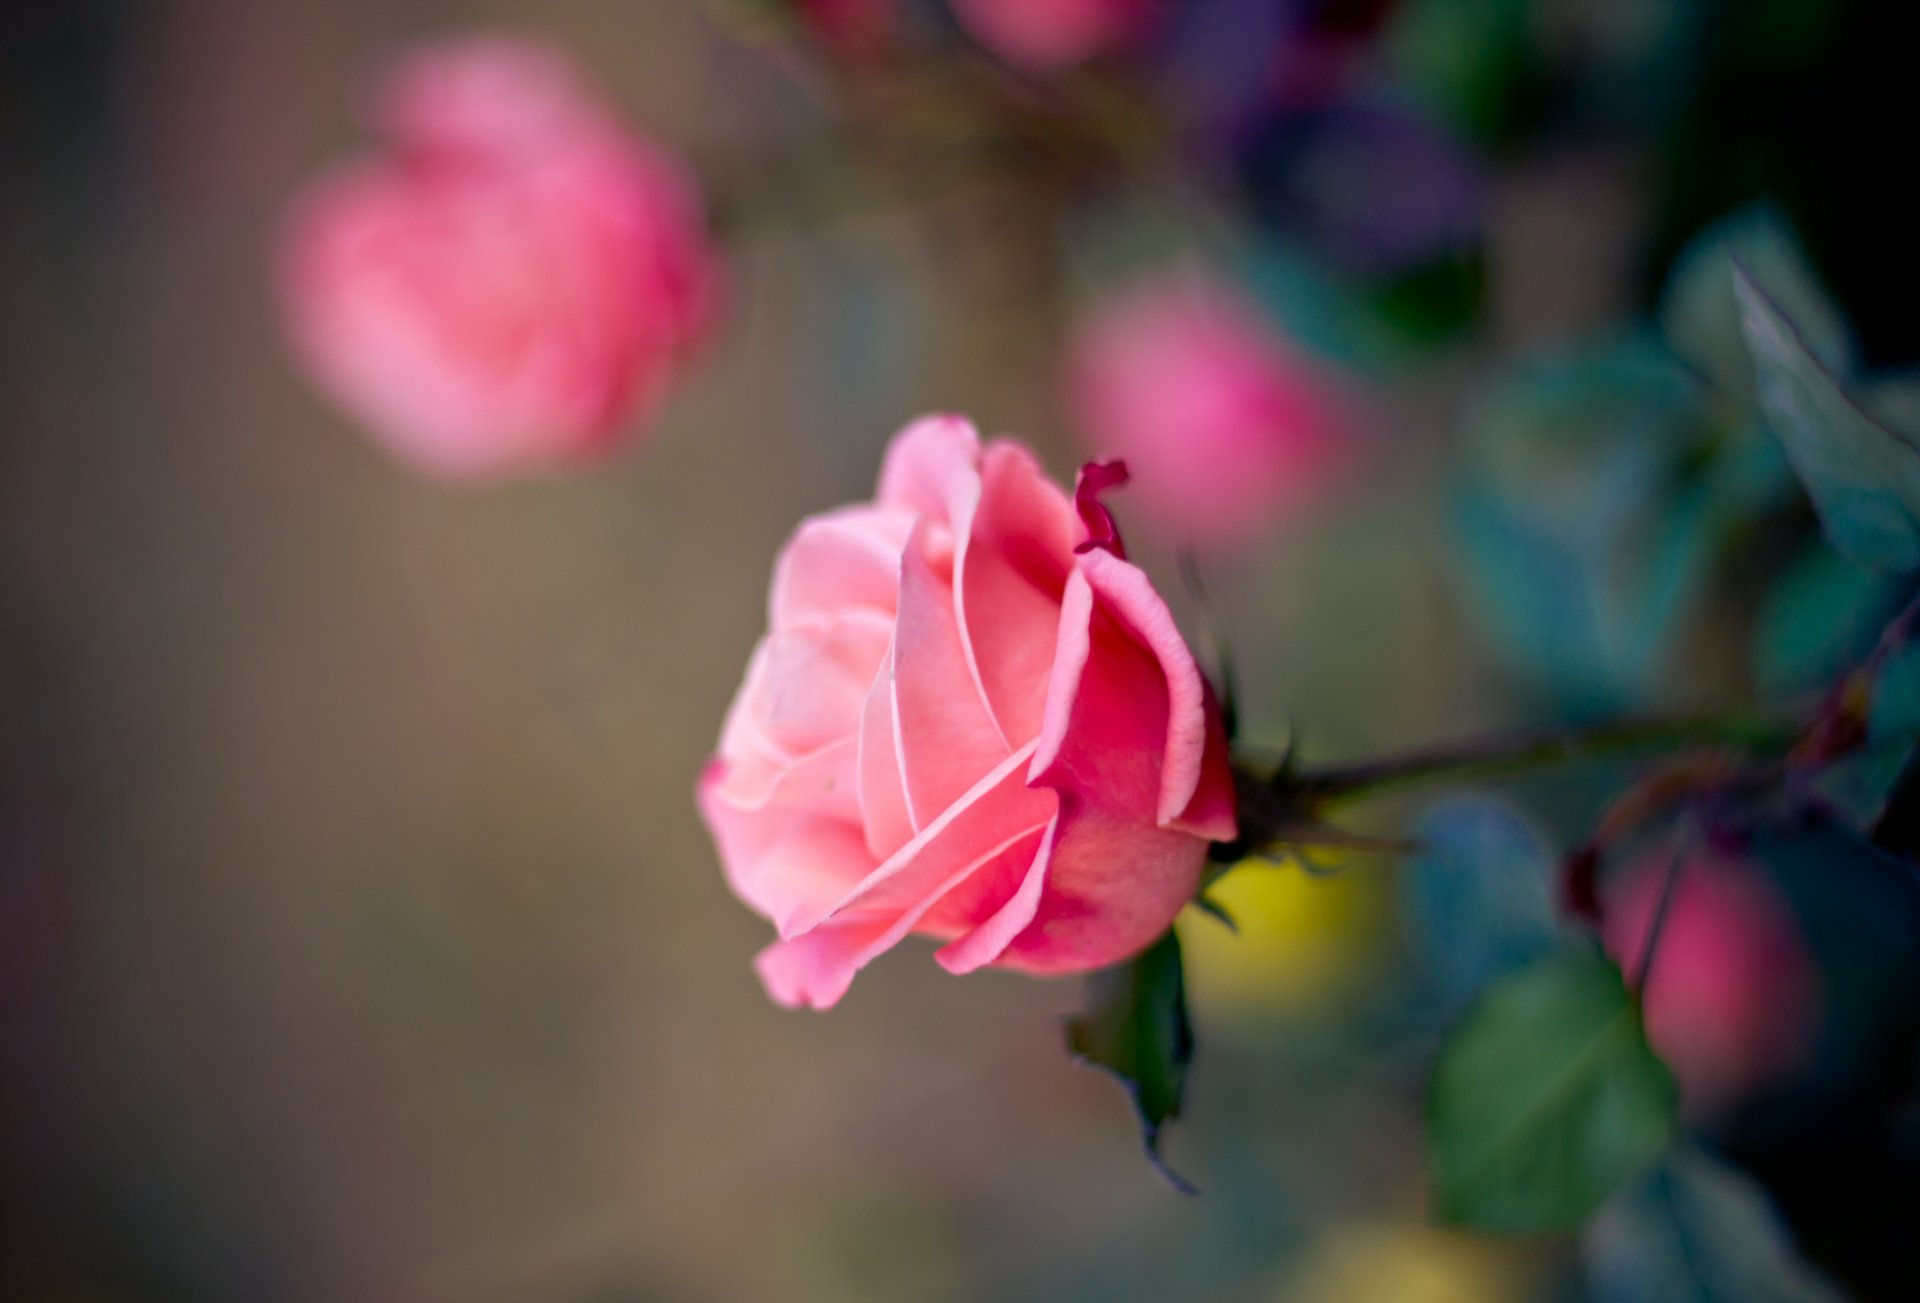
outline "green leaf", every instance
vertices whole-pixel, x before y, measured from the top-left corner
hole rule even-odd
[[[1583,950],[1557,952],[1488,987],[1450,1035],[1439,1056],[1429,1094],[1429,1153],[1437,1213],[1447,1220],[1496,1231],[1542,1231],[1573,1226],[1593,1211],[1617,1185],[1640,1172],[1659,1155],[1671,1133],[1678,1099],[1673,1077],[1647,1045],[1637,1001],[1629,995],[1618,969],[1598,952]]]
[[[1902,572],[1920,567],[1920,443],[1882,423],[1846,396],[1834,375],[1811,350],[1804,335],[1766,290],[1742,268],[1736,268],[1735,280],[1745,336],[1754,364],[1762,412],[1782,444],[1819,512],[1828,539],[1838,551],[1862,565]]]
[[[1824,686],[1863,660],[1873,647],[1884,624],[1898,609],[1902,586],[1898,580],[1849,563],[1819,540],[1813,540],[1787,565],[1764,598],[1753,629],[1751,657],[1756,684],[1765,700]]]
[[[1145,1153],[1157,1172],[1180,1192],[1195,1193],[1194,1188],[1165,1164],[1159,1149],[1163,1125],[1179,1116],[1194,1043],[1186,1005],[1180,945],[1172,930],[1132,961],[1096,972],[1089,981],[1087,1008],[1067,1022],[1067,1046],[1076,1059],[1112,1074],[1129,1093],[1140,1125]]]
[[[1886,816],[1891,802],[1916,751],[1913,737],[1875,741],[1829,764],[1814,779],[1813,790],[1843,824],[1861,835],[1870,835]]]
[[[1595,1303],[1843,1303],[1844,1296],[1800,1257],[1790,1236],[1761,1188],[1742,1172],[1697,1150],[1679,1150],[1665,1158],[1639,1181],[1621,1191],[1594,1219],[1581,1243],[1588,1285]]]
[[[1673,350],[1702,372],[1726,396],[1745,404],[1754,392],[1754,371],[1742,330],[1742,314],[1734,286],[1734,265],[1742,267],[1798,326],[1812,355],[1829,370],[1843,372],[1850,366],[1851,344],[1845,321],[1825,293],[1784,215],[1772,204],[1760,204],[1735,212],[1696,237],[1675,261],[1658,311],[1662,332]]]
[[[1509,371],[1470,407],[1466,423],[1465,477],[1454,497],[1454,533],[1467,582],[1497,643],[1516,665],[1578,712],[1618,707],[1646,696],[1658,684],[1711,573],[1723,522],[1704,484],[1689,481],[1688,470],[1716,441],[1712,406],[1695,377],[1651,337],[1636,333],[1529,360]]]
[[[1895,652],[1880,668],[1875,682],[1869,717],[1869,736],[1876,741],[1911,743],[1920,739],[1920,645],[1908,645]]]

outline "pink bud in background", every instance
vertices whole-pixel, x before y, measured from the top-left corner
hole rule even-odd
[[[1762,868],[1706,853],[1693,853],[1681,863],[1643,991],[1649,1040],[1677,1075],[1689,1112],[1710,1114],[1796,1065],[1808,1050],[1819,1005],[1817,968],[1790,910]],[[1648,855],[1628,869],[1604,918],[1603,939],[1608,952],[1632,978],[1641,963],[1672,860],[1664,849]]]
[[[972,37],[1005,62],[1034,71],[1052,71],[1124,49],[1152,28],[1160,7],[1158,0],[950,0],[957,19]]]
[[[1287,518],[1323,497],[1358,451],[1359,421],[1337,381],[1287,344],[1256,309],[1228,288],[1199,276],[1176,275],[1148,283],[1096,306],[1078,325],[1069,346],[1065,383],[1066,408],[1090,454],[1122,456],[1136,474],[1138,504],[1168,533],[1212,543],[1243,538]]]
[[[429,474],[483,479],[583,462],[613,448],[658,406],[711,318],[720,272],[704,232],[697,189],[675,161],[631,135],[558,53],[532,42],[500,37],[467,39],[424,49],[399,63],[374,102],[377,151],[324,177],[296,199],[278,249],[281,296],[296,354],[311,379],[396,454]]]

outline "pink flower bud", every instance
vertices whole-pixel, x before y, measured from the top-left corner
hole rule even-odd
[[[1159,14],[1159,0],[950,0],[956,16],[973,38],[1007,63],[1034,71],[1050,71],[1121,51],[1150,30]]]
[[[1789,908],[1762,867],[1698,851],[1681,862],[1643,991],[1649,1040],[1679,1078],[1689,1111],[1709,1114],[1796,1065],[1809,1047],[1819,1003],[1817,969]],[[1670,867],[1671,852],[1662,848],[1627,868],[1604,917],[1603,938],[1608,951],[1632,977],[1638,972]]]
[[[1069,348],[1065,379],[1065,405],[1089,453],[1123,457],[1139,479],[1139,505],[1168,533],[1214,543],[1244,537],[1316,503],[1358,451],[1358,427],[1350,402],[1331,378],[1288,346],[1253,307],[1224,287],[1197,277],[1172,277],[1144,285],[1096,306],[1077,327]]]
[[[373,102],[379,147],[319,180],[296,199],[278,249],[281,296],[297,358],[312,380],[395,454],[432,475],[481,479],[585,462],[613,447],[659,405],[711,317],[720,273],[704,234],[696,188],[675,161],[631,135],[556,51],[511,38],[478,38],[423,49],[400,63]]]

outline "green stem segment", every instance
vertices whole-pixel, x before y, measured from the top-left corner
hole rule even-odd
[[[1723,715],[1670,720],[1628,722],[1485,741],[1344,766],[1294,771],[1290,781],[1315,795],[1314,806],[1323,810],[1435,782],[1475,781],[1521,774],[1552,765],[1700,749],[1723,749],[1762,754],[1783,753],[1798,736],[1799,728],[1790,722],[1747,715]]]

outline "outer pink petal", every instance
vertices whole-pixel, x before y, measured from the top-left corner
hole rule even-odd
[[[988,446],[982,462],[982,492],[955,560],[956,607],[973,674],[1003,736],[1015,742],[1036,736],[1041,726],[1049,674],[1055,651],[1061,595],[1072,564],[1075,518],[1065,494],[1047,478],[1028,451],[1004,439]]]
[[[1043,836],[1043,827],[1033,827],[1007,841],[984,850],[971,860],[952,869],[944,883],[890,919],[885,914],[842,916],[811,931],[785,938],[761,953],[755,963],[774,998],[783,1003],[828,1007],[843,995],[856,972],[912,932],[948,890],[1004,861],[1022,865],[1032,861]]]
[[[1012,753],[894,855],[848,889],[840,898],[796,917],[789,932],[802,932],[844,916],[896,916],[906,910],[923,912],[972,873],[982,868],[1029,834],[1044,827],[1059,807],[1053,793],[1031,788],[1022,778],[1032,755],[1030,747]]]
[[[928,522],[923,518],[907,546],[902,564],[899,611],[895,627],[892,657],[896,741],[905,777],[908,810],[916,827],[924,827],[968,791],[979,778],[1004,760],[1009,751],[975,687],[961,640],[950,579],[937,571]]]
[[[936,960],[949,971],[958,975],[970,972],[1000,959],[1009,946],[1034,920],[1043,897],[1059,823],[1058,816],[1047,826],[1043,840],[1029,863],[1020,872],[1012,894],[1005,895],[999,907],[954,941],[936,952]]]
[[[753,963],[770,997],[782,1006],[824,1009],[837,1004],[866,960],[861,956],[886,934],[889,923],[866,921],[830,928],[823,928],[796,938],[778,941],[761,951]]]
[[[1187,834],[1137,824],[1063,795],[1060,822],[1048,859],[1044,892],[1030,921],[994,961],[1002,965],[1042,974],[1076,972],[1115,963],[1143,949],[1163,932],[1198,888],[1207,843]]]
[[[896,434],[886,454],[878,484],[877,503],[881,506],[952,522],[956,504],[970,510],[970,502],[979,495],[980,444],[975,428],[961,417],[938,414],[920,419]]]
[[[902,847],[916,833],[906,802],[905,779],[896,744],[893,708],[893,683],[890,671],[892,650],[889,646],[887,671],[876,676],[863,709],[858,747],[858,794],[868,849],[877,860],[884,860]]]
[[[1117,810],[1146,827],[1154,827],[1162,785],[1162,763],[1168,716],[1168,687],[1156,661],[1147,649],[1130,639],[1106,603],[1098,599],[1084,563],[1070,576],[1063,598],[1059,637],[1043,720],[1030,773],[1030,782]]]
[[[1140,569],[1097,550],[1082,557],[1081,568],[1093,589],[1135,640],[1147,647],[1157,660],[1166,685],[1165,750],[1156,816],[1164,826],[1185,826],[1194,834],[1216,840],[1231,839],[1236,833],[1227,756],[1219,720],[1204,679],[1167,606]]]
[[[873,866],[856,823],[836,815],[832,788],[850,781],[851,746],[841,746],[803,760],[786,770],[769,791],[749,800],[728,791],[728,765],[718,761],[709,766],[697,789],[698,807],[716,843],[729,885],[741,899],[779,925],[803,911],[817,912],[820,902],[836,901]]]
[[[770,626],[777,629],[810,616],[835,615],[853,606],[892,615],[896,608],[901,554],[913,520],[907,514],[856,506],[804,520],[779,556],[770,595]]]
[[[834,741],[856,738],[866,697],[875,678],[884,676],[890,623],[882,614],[853,607],[831,620],[810,619],[771,633],[766,640],[765,663],[744,711],[767,745],[788,756],[797,756]]]

